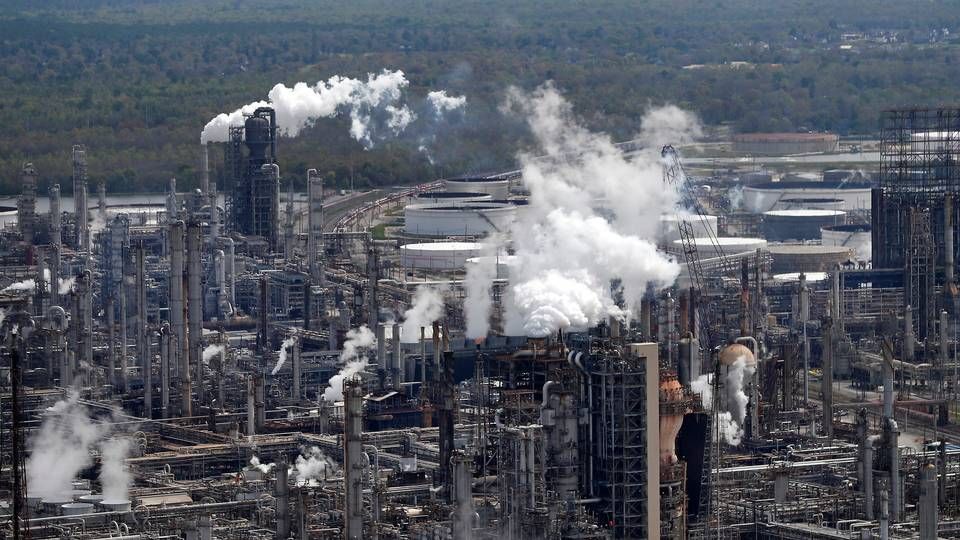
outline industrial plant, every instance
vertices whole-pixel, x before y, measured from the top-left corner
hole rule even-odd
[[[960,234],[960,109],[884,111],[875,152],[843,170],[839,138],[829,134],[741,134],[727,144],[735,155],[804,154],[788,171],[758,159],[721,161],[703,157],[695,142],[658,138],[677,130],[656,129],[620,144],[573,124],[533,133],[543,153],[519,156],[516,170],[460,174],[403,187],[353,191],[330,187],[315,168],[302,177],[284,172],[283,138],[298,134],[285,109],[271,100],[215,119],[217,132],[199,145],[197,188],[138,198],[110,193],[87,172],[95,153],[80,140],[73,148],[71,198],[57,185],[38,193],[44,171],[24,163],[17,204],[0,213],[0,491],[0,538],[26,539],[225,540],[749,538],[769,539],[960,538],[959,280],[955,237]],[[519,116],[551,115],[537,93],[509,98]]]

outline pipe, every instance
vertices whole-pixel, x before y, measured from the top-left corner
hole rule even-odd
[[[911,362],[914,360],[915,343],[916,342],[913,322],[913,307],[909,305],[905,307],[904,314],[904,342],[903,349],[904,361]]]
[[[394,321],[392,328],[392,354],[393,358],[391,363],[393,367],[393,382],[396,390],[400,390],[405,378],[405,371],[403,363],[402,346],[400,336],[400,324]]]
[[[171,223],[169,229],[168,247],[170,263],[169,292],[169,311],[170,329],[176,346],[171,352],[170,358],[171,366],[178,377],[189,377],[189,369],[182,366],[183,356],[182,345],[186,336],[184,305],[183,276],[184,266],[184,223],[178,220]]]
[[[137,247],[136,259],[137,263],[137,320],[136,335],[137,349],[144,382],[144,416],[152,419],[152,398],[153,394],[152,369],[152,359],[147,331],[147,302],[145,268],[145,247],[141,241]]]
[[[944,198],[944,268],[945,280],[947,284],[953,283],[955,271],[954,240],[953,205],[953,197],[947,194]]]

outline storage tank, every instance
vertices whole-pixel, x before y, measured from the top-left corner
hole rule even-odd
[[[855,252],[855,257],[859,260],[870,261],[872,257],[872,239],[871,226],[867,224],[847,224],[843,225],[838,225],[826,226],[821,229],[821,244],[827,246],[839,246],[853,248]]]
[[[772,279],[775,283],[782,284],[799,282],[800,278],[801,272],[793,272],[789,273],[773,274]],[[826,272],[811,272],[807,273],[804,273],[805,279],[808,283],[822,282],[827,280],[829,274]]]
[[[518,263],[519,258],[513,255],[501,255],[499,256],[487,256],[475,257],[467,259],[465,263],[465,267],[468,272],[472,265],[483,264],[490,264],[496,266],[496,279],[508,279],[510,274],[510,267]]]
[[[681,220],[686,220],[690,225],[695,237],[713,237],[717,236],[717,230],[718,217],[711,215],[688,215],[678,216],[675,214],[663,214],[660,218],[660,228],[659,241],[668,244],[680,238],[679,225]]]
[[[694,243],[699,254],[702,259],[716,257],[722,255],[729,255],[755,251],[756,250],[767,246],[767,240],[760,238],[738,237],[721,237],[717,238],[699,237],[694,239]],[[673,253],[683,254],[683,247],[682,240],[674,240],[671,245]]]
[[[788,197],[780,200],[775,206],[775,210],[813,209],[826,210],[844,210],[844,200],[836,198],[796,197]]]
[[[456,204],[472,202],[485,202],[492,201],[493,197],[489,193],[475,192],[430,191],[418,194],[414,199],[413,204]]]
[[[61,506],[60,513],[65,516],[73,516],[94,513],[94,505],[91,503],[77,502],[75,503],[68,503]]]
[[[813,272],[828,272],[834,269],[838,265],[854,259],[854,249],[841,246],[825,246],[817,244],[772,244],[767,247],[772,259],[771,272],[776,273]]]
[[[743,206],[746,211],[759,214],[774,209],[781,200],[793,198],[819,198],[842,199],[844,203],[843,207],[846,211],[859,210],[869,211],[871,207],[871,182],[773,182],[743,187]]]
[[[509,196],[509,180],[498,177],[476,177],[467,176],[448,179],[443,180],[446,191],[453,192],[478,192],[491,195],[494,200],[506,200]]]
[[[459,205],[439,204],[412,204],[405,207],[405,232],[412,235],[437,237],[458,236],[482,236],[490,233],[508,231],[516,215],[516,207],[510,203],[489,203],[464,203]]]
[[[131,501],[126,499],[116,499],[112,500],[105,500],[100,502],[99,505],[107,511],[116,512],[128,512],[131,508]]]
[[[764,212],[762,228],[764,236],[768,241],[811,240],[819,238],[821,227],[845,223],[846,213],[838,210],[800,209],[792,209],[790,210],[773,210]]]
[[[434,243],[422,243],[408,244],[400,247],[400,257],[401,267],[410,268],[440,270],[460,270],[464,269],[467,259],[477,257],[485,248],[484,244],[469,242],[438,242]]]

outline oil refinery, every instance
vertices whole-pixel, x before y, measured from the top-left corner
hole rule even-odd
[[[285,174],[282,143],[290,113],[264,103],[223,118],[200,148],[198,188],[139,198],[109,193],[87,173],[94,154],[78,141],[72,150],[72,197],[37,190],[44,171],[24,163],[17,202],[0,214],[1,537],[43,539],[477,539],[750,538],[769,539],[960,538],[960,366],[957,356],[960,309],[955,238],[960,232],[960,109],[884,111],[876,161],[849,172],[806,165],[803,174],[684,158],[692,143],[657,138],[663,129],[617,145],[574,124],[538,134],[542,155],[521,157],[515,170],[427,179],[420,185],[359,192],[333,189],[314,168],[302,179]],[[733,139],[733,152],[836,152],[839,140],[831,134],[752,134]],[[545,107],[523,101],[509,104],[539,125]]]

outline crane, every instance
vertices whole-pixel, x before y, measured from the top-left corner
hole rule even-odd
[[[660,152],[663,162],[664,182],[677,190],[680,196],[679,207],[690,209],[700,221],[705,221],[705,212],[695,195],[688,177],[685,172],[678,153],[672,145],[665,145]],[[714,406],[706,427],[699,507],[697,518],[700,523],[705,524],[712,507],[711,471],[719,466],[719,444],[712,444],[714,426],[718,420],[719,408]],[[695,217],[678,211],[676,215],[684,257],[691,284],[691,289],[697,297],[702,298],[705,287],[705,278],[691,220]],[[709,358],[713,342],[708,311],[704,306],[705,302],[696,302],[696,312],[699,328],[702,332],[698,354],[703,358]],[[723,251],[710,226],[704,226],[705,230],[722,263],[726,262]],[[718,396],[719,362],[714,366],[712,384],[712,395]]]

